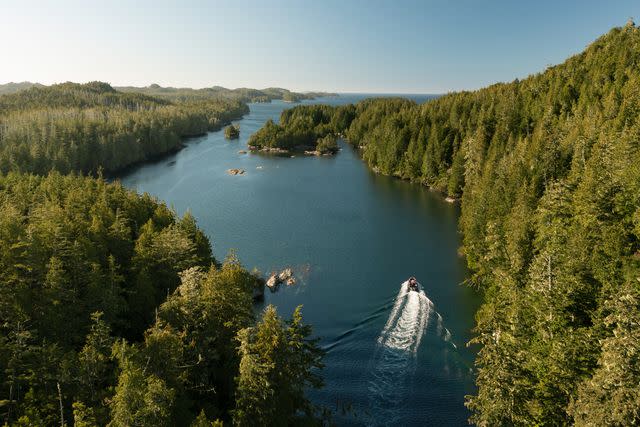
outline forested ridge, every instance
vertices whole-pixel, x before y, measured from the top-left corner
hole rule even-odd
[[[631,22],[597,39],[585,51],[526,79],[498,84],[476,91],[452,93],[421,105],[402,99],[369,100],[343,107],[313,106],[297,107],[282,113],[280,125],[269,121],[254,139],[260,145],[286,147],[313,142],[327,135],[342,135],[361,150],[363,159],[374,171],[418,182],[461,198],[462,212],[460,222],[467,262],[474,272],[471,282],[484,294],[484,303],[477,313],[474,343],[480,345],[476,363],[478,392],[466,400],[473,414],[470,420],[479,425],[636,425],[640,419],[640,30]]]
[[[164,99],[138,93],[122,93],[102,81],[83,84],[69,83],[40,87],[34,87],[11,94],[0,96],[0,173],[15,171],[43,174],[53,170],[65,173],[76,171],[95,174],[100,168],[106,172],[114,172],[131,165],[179,149],[182,145],[183,138],[219,129],[227,123],[248,113],[248,106],[239,100],[209,97],[183,100]]]
[[[284,100],[290,102],[296,102],[307,99],[314,99],[318,97],[329,96],[338,96],[334,93],[320,92],[307,92],[303,93],[293,92],[287,89],[274,87],[270,88],[260,89],[242,88],[230,89],[219,86],[208,87],[199,89],[166,87],[162,87],[157,84],[153,84],[146,87],[117,87],[116,89],[123,92],[131,92],[140,93],[162,98],[177,100],[183,100],[209,98],[220,98],[237,100],[241,102],[270,102],[273,100]]]

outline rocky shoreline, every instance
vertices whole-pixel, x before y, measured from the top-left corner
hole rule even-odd
[[[253,153],[261,153],[281,155],[289,155],[293,157],[292,153],[301,153],[305,155],[322,156],[331,156],[337,153],[330,152],[324,153],[313,149],[314,147],[305,146],[303,147],[298,147],[294,150],[283,149],[276,147],[264,147],[260,148],[255,146],[250,146],[249,144],[248,149]]]

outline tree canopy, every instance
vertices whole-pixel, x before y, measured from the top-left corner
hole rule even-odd
[[[242,425],[247,400],[262,399],[262,391],[250,391],[244,385],[261,379],[240,369],[247,364],[244,343],[248,333],[275,318],[286,340],[278,343],[276,369],[288,373],[275,391],[283,398],[278,411],[261,416],[267,425],[301,416],[315,418],[315,411],[304,397],[305,385],[320,385],[312,370],[320,366],[321,353],[297,310],[290,323],[283,323],[271,307],[261,322],[256,324],[252,297],[254,289],[264,285],[263,279],[244,268],[232,252],[221,264],[212,255],[210,242],[189,213],[180,218],[165,205],[147,195],[140,195],[103,179],[53,173],[44,176],[11,173],[0,177],[0,391],[0,421],[12,425],[138,426],[221,425],[222,421]],[[274,350],[253,345],[251,356],[268,362]]]
[[[237,100],[214,98],[202,98],[183,101],[176,101],[135,93],[121,93],[102,81],[84,84],[67,83],[43,87],[35,87],[12,94],[0,96],[0,174],[12,171],[45,174],[53,170],[65,173],[75,171],[84,173],[113,172],[134,164],[181,148],[184,138],[220,129],[223,125],[248,113],[247,105]]]

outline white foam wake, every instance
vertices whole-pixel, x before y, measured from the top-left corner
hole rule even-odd
[[[421,340],[428,325],[430,313],[433,306],[432,303],[421,289],[419,292],[409,291],[407,282],[402,284],[390,315],[384,328],[378,339],[378,343],[387,348],[404,351],[415,354],[417,351]]]
[[[415,372],[415,358],[423,336],[428,327],[430,316],[433,311],[433,304],[422,290],[418,292],[410,291],[408,287],[408,282],[404,282],[397,296],[388,319],[378,339],[378,347],[374,355],[370,381],[368,387],[370,393],[372,410],[379,414],[384,413],[385,425],[399,420],[402,414],[395,411],[402,406],[402,401],[407,395],[407,380]],[[372,420],[373,425],[378,421]]]

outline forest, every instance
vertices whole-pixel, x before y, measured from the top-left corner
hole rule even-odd
[[[281,113],[279,125],[269,119],[261,129],[251,135],[248,141],[249,147],[255,150],[267,148],[275,148],[283,150],[309,150],[316,149],[321,139],[328,136],[339,136],[348,128],[355,116],[355,107],[351,105],[336,107],[319,104],[320,105],[301,106],[285,110]],[[358,105],[368,105],[370,101],[366,100]]]
[[[269,305],[260,313],[252,297],[265,286],[259,272],[246,270],[232,252],[222,261],[213,257],[211,243],[189,212],[182,217],[148,194],[140,195],[102,178],[102,172],[111,172],[181,147],[183,138],[215,130],[249,111],[241,100],[212,97],[181,99],[120,92],[104,82],[29,87],[0,97],[0,293],[0,424],[16,426],[52,425],[99,426],[190,426],[319,424],[328,419],[327,412],[311,404],[304,394],[308,387],[321,387],[322,352],[302,319],[301,306],[286,321]]]
[[[322,354],[298,308],[286,321],[270,305],[256,315],[251,292],[262,284],[259,273],[245,269],[232,252],[222,261],[214,258],[210,242],[189,213],[181,217],[150,195],[140,195],[100,178],[101,171],[111,172],[179,148],[183,138],[220,128],[248,111],[245,102],[285,98],[280,89],[222,95],[227,89],[186,90],[151,87],[147,90],[118,90],[103,82],[13,88],[0,97],[0,366],[0,420],[9,425],[239,425],[305,425],[321,423],[326,416],[305,397],[305,388],[321,386]],[[420,105],[401,98],[374,99],[343,107],[299,106],[283,112],[279,124],[270,121],[250,139],[251,146],[291,150],[309,147],[332,152],[337,137],[353,144],[371,170],[427,186],[460,200],[464,256],[473,273],[468,283],[484,295],[475,330],[477,393],[465,398],[476,425],[634,425],[640,423],[640,43],[640,29],[631,22],[602,36],[579,54],[528,78],[472,91],[451,93]]]
[[[251,145],[289,149],[314,143],[327,136],[342,137],[359,150],[365,163],[375,172],[414,181],[460,199],[462,211],[459,226],[463,236],[462,250],[473,273],[469,282],[483,294],[483,304],[476,315],[475,337],[470,344],[478,347],[476,366],[478,393],[467,397],[472,423],[482,426],[509,425],[634,425],[640,422],[640,192],[640,31],[631,20],[626,26],[613,29],[567,61],[521,80],[493,85],[480,90],[451,93],[421,105],[402,99],[376,99],[342,107],[300,106],[283,112],[279,124],[268,122],[252,139]]]
[[[86,84],[66,83],[51,86],[35,87],[10,94],[0,96],[0,174],[11,171],[44,174],[54,170],[63,173],[74,171],[86,174],[95,174],[101,170],[107,173],[117,171],[137,163],[180,149],[184,138],[203,134],[209,131],[221,129],[224,125],[248,112],[248,106],[239,100],[216,98],[199,98],[180,101],[154,97],[138,93],[122,93],[103,82],[94,82]]]
[[[257,272],[246,271],[232,252],[221,263],[213,257],[210,242],[189,213],[179,218],[161,202],[100,179],[52,172],[45,177],[10,172],[0,178],[0,335],[0,419],[6,424],[18,426],[51,425],[98,426],[222,425],[223,421],[237,426],[311,424],[319,422],[320,412],[304,397],[304,387],[320,387],[321,352],[310,336],[310,327],[303,323],[300,306],[286,322],[269,305],[259,317],[255,316],[252,295],[254,289],[265,285]]]

